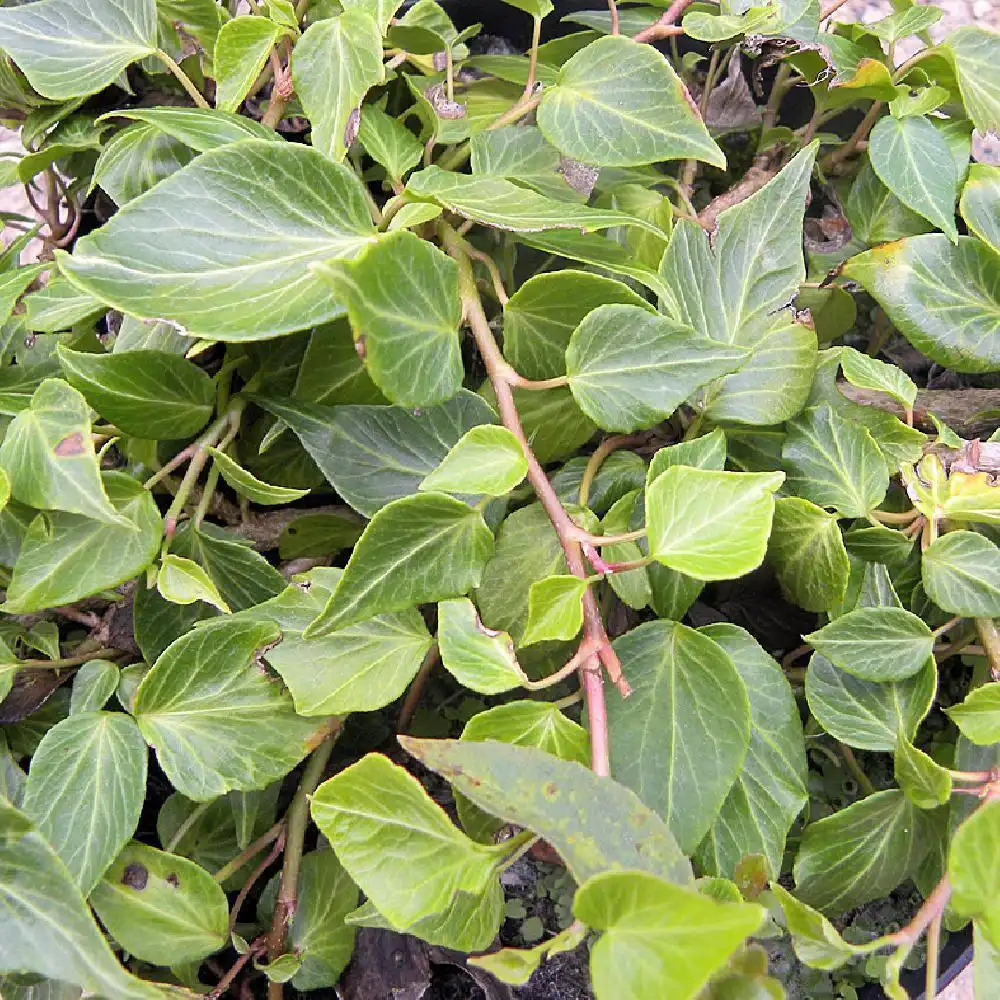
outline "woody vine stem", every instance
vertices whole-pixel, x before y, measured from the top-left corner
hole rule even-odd
[[[515,435],[522,447],[528,466],[528,479],[551,522],[563,549],[570,573],[582,579],[589,578],[579,540],[581,533],[563,506],[545,472],[528,443],[513,397],[513,386],[523,384],[524,379],[504,359],[485,314],[465,242],[451,226],[443,223],[438,227],[445,247],[458,264],[464,319],[469,324],[497,399],[500,416],[504,426]],[[579,655],[579,674],[586,701],[591,741],[592,770],[600,776],[610,776],[608,728],[601,663],[623,696],[632,693],[622,674],[620,663],[611,645],[593,591],[588,587],[583,598],[584,626]]]

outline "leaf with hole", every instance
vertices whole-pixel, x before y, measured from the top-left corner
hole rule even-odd
[[[438,635],[442,664],[462,686],[483,694],[498,694],[522,686],[527,680],[517,661],[512,640],[506,632],[492,630],[483,625],[472,602],[465,597],[441,602],[438,606]]]
[[[223,948],[228,940],[228,906],[225,893],[206,871],[191,861],[135,841],[125,848],[91,894],[91,902],[99,919],[120,945],[137,958],[158,965],[174,965],[199,960]]]

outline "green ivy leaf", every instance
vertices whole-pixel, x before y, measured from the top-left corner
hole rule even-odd
[[[808,799],[806,749],[795,695],[779,666],[745,630],[729,624],[714,624],[698,630],[728,654],[744,683],[750,704],[749,746],[743,766],[696,854],[701,868],[721,876],[732,876],[740,860],[751,853],[765,856],[772,879],[781,872],[787,834]],[[695,773],[701,774],[701,763]]]
[[[782,451],[782,466],[787,474],[787,486],[789,490],[821,507],[832,507],[843,517],[864,517],[883,500],[889,484],[889,469],[875,440],[868,429],[842,416],[827,405],[809,408],[788,424]]]
[[[309,489],[295,489],[264,482],[243,468],[223,451],[213,447],[208,449],[222,477],[235,491],[253,502],[263,505],[274,505],[291,503],[308,495]]]
[[[10,480],[11,492],[14,498],[33,507],[68,512],[97,520],[116,528],[131,527],[116,510],[105,492],[91,436],[90,412],[82,394],[61,379],[45,379],[34,392],[29,407],[18,414],[6,432],[0,451],[0,461]]]
[[[215,43],[213,63],[217,87],[216,106],[223,111],[235,113],[243,102],[263,68],[274,45],[284,33],[283,29],[273,21],[263,16],[242,16],[226,22],[219,31]]]
[[[316,464],[341,496],[358,511],[369,518],[387,504],[417,492],[420,484],[441,462],[466,431],[477,425],[497,423],[496,414],[480,396],[463,390],[446,403],[417,412],[396,406],[340,406],[335,408],[263,398],[256,400],[275,416],[288,423]]]
[[[142,489],[141,485],[123,473],[109,472],[102,475],[103,487],[113,509],[121,516],[122,526],[96,521],[83,515],[58,512],[40,514],[31,522],[23,539],[3,608],[8,613],[26,613],[69,604],[131,579],[148,567],[156,557],[161,535],[160,513],[150,493]]]
[[[700,580],[732,579],[757,569],[764,558],[774,510],[774,492],[784,480],[784,473],[744,473],[720,472],[675,465],[663,472],[646,490],[645,502],[650,554],[660,563]]]
[[[901,119],[888,115],[878,121],[870,134],[868,151],[871,164],[881,180],[901,201],[947,234],[953,243],[959,239],[954,217],[959,180],[949,148],[944,138],[927,118],[912,116]]]
[[[0,863],[6,876],[0,883],[0,914],[5,932],[0,939],[0,971],[23,972],[73,984],[91,993],[129,1000],[162,1000],[163,993],[154,985],[132,977],[117,962],[105,938],[95,922],[79,890],[59,858],[24,814],[0,799]]]
[[[154,195],[125,205],[105,226],[77,241],[72,256],[60,253],[59,266],[75,285],[134,315],[164,317],[184,326],[188,332],[215,340],[253,340],[304,329],[333,319],[343,312],[324,282],[311,272],[309,264],[359,254],[374,238],[369,209],[355,173],[300,144],[250,139],[206,152],[156,186]],[[200,228],[192,233],[190,218],[199,218]],[[151,230],[158,234],[154,243],[144,239]]]
[[[363,350],[365,365],[373,381],[393,403],[409,406],[431,406],[452,398],[462,386],[463,371],[458,330],[462,315],[457,264],[435,246],[406,230],[385,236],[352,262],[331,262],[313,267],[315,273],[329,283],[338,299],[345,303],[356,341]]]
[[[160,568],[157,575],[157,590],[165,600],[181,605],[191,604],[197,601],[203,601],[225,613],[232,611],[222,598],[214,582],[207,572],[197,563],[192,560],[172,554],[167,554],[162,559]]]
[[[484,568],[493,553],[493,536],[479,512],[444,494],[422,493],[395,501],[377,512],[357,543],[338,586],[328,605],[307,631],[307,637],[324,635],[387,611],[401,610],[419,604],[463,595],[479,585]]]
[[[130,64],[155,52],[157,45],[156,6],[154,0],[92,0],[83,8],[72,0],[43,0],[39,3],[6,8],[0,11],[0,48],[14,59],[34,89],[45,97],[59,101],[92,94],[113,83]]]
[[[1000,682],[991,682],[976,688],[969,693],[962,702],[945,710],[965,737],[974,744],[986,746],[1000,742]]]
[[[614,572],[605,578],[612,589],[625,604],[637,610],[649,606],[653,597],[647,567],[640,566],[634,569],[622,572]],[[621,498],[613,505],[603,520],[601,526],[603,534],[610,535],[629,532],[637,510],[641,513],[641,491],[634,490]],[[602,557],[608,563],[641,561],[645,554],[636,541],[603,546]],[[665,567],[657,567],[664,572],[673,573]]]
[[[405,750],[444,778],[475,805],[502,819],[534,831],[556,849],[579,884],[602,871],[639,869],[680,884],[691,883],[690,865],[662,820],[644,805],[631,790],[606,777],[600,777],[578,762],[561,760],[539,749],[489,741],[398,739]]]
[[[745,350],[694,336],[689,328],[635,305],[599,305],[583,319],[572,335],[565,356],[570,389],[581,409],[603,429],[626,432],[653,426],[669,417],[677,407],[700,386],[736,369],[749,356]],[[628,337],[615,336],[622,330],[628,330]]]
[[[840,363],[845,378],[853,385],[878,391],[885,393],[905,407],[913,407],[917,394],[917,387],[905,372],[899,368],[878,360],[849,347],[841,347],[840,352]]]
[[[358,890],[343,868],[332,850],[322,849],[306,853],[301,860],[297,890],[297,904],[288,929],[288,946],[301,962],[291,979],[294,989],[304,991],[335,987],[354,949],[356,930],[343,922],[345,916],[356,908],[358,903]],[[269,924],[273,915],[273,899],[277,894],[279,879],[276,875],[266,889],[263,898],[271,904],[259,906],[259,915]]]
[[[750,740],[750,709],[745,686],[728,653],[706,636],[676,622],[658,621],[645,623],[615,641],[613,645],[634,693],[628,700],[612,699],[607,706],[612,775],[637,793],[644,803],[663,817],[684,852],[692,854],[712,824],[742,768]]]
[[[992,209],[1000,195],[1000,168],[986,164],[973,163],[969,169],[968,177],[962,192],[960,203],[960,211],[971,233],[978,237],[996,252],[1000,254],[1000,226]]]
[[[835,514],[830,514],[806,500],[791,497],[778,499],[775,504],[774,525],[767,554],[774,567],[783,592],[790,601],[807,610],[817,612],[826,611],[838,605],[845,597],[850,569],[848,556]]]
[[[635,166],[673,159],[693,158],[724,169],[726,159],[689,103],[683,85],[664,56],[650,46],[641,45],[622,35],[603,37],[584,47],[562,66],[556,87],[545,88],[538,111],[538,124],[547,139],[565,155],[582,162],[602,166]]]
[[[420,163],[424,148],[410,130],[376,106],[370,105],[362,108],[358,139],[370,157],[383,166],[391,179],[402,181],[407,173]]]
[[[599,306],[609,304],[625,304],[653,311],[651,307],[622,282],[588,272],[567,269],[554,272],[535,275],[523,283],[504,306],[503,347],[505,357],[521,374],[531,379],[546,379],[563,375],[566,370],[566,351],[573,333],[586,316]]]
[[[134,696],[132,710],[143,736],[156,749],[159,763],[176,789],[191,799],[204,802],[230,790],[263,788],[292,769],[309,751],[323,732],[317,721],[296,716],[289,696],[254,663],[256,651],[279,638],[280,630],[271,622],[256,624],[222,618],[186,634],[170,645],[142,680]]]
[[[970,531],[952,531],[935,540],[925,551],[921,563],[922,583],[927,596],[943,610],[967,617],[982,617],[991,618],[1000,616],[1000,550],[992,541],[980,534]]]
[[[960,372],[982,372],[994,370],[1000,363],[1000,348],[996,347],[1000,297],[996,291],[1000,280],[1000,260],[990,248],[972,237],[961,237],[954,246],[943,234],[932,233],[877,247],[851,259],[841,274],[860,283],[883,307],[896,328],[918,349],[939,363]]]
[[[572,639],[577,635],[583,623],[583,609],[582,602],[588,586],[587,581],[578,577],[569,575],[559,575],[544,578],[531,584],[528,601],[528,617],[521,645],[526,646],[537,642]]]
[[[686,466],[713,471],[724,471],[727,449],[725,432],[720,428],[716,428],[709,434],[661,448],[652,456],[646,476],[646,486],[650,485],[666,470],[675,466]]]
[[[581,192],[570,186],[563,171],[559,151],[547,141],[538,128],[520,124],[477,132],[470,139],[472,174],[501,177],[560,201],[577,202],[585,200]],[[510,69],[506,77],[523,86],[527,84],[528,60],[522,57],[476,56],[466,64],[499,75]],[[535,73],[541,81],[555,83],[555,71],[538,62]],[[550,80],[544,80],[547,71],[552,75]]]
[[[102,116],[98,122],[122,118],[147,123],[166,135],[201,153],[217,147],[249,138],[259,138],[278,143],[284,141],[279,134],[252,119],[217,109],[206,109],[194,107],[134,107],[117,109]]]
[[[503,496],[515,488],[525,477],[528,467],[522,446],[516,437],[504,427],[482,425],[468,430],[451,449],[439,465],[420,483],[419,490],[478,495]]]
[[[279,594],[287,583],[279,572],[247,543],[238,540],[231,534],[207,522],[198,526],[189,521],[182,525],[173,539],[172,548],[175,553],[198,563],[207,571],[226,604],[237,611],[252,607]]]
[[[256,620],[271,617],[282,627],[283,641],[267,653],[267,659],[289,687],[298,714],[308,716],[344,715],[356,711],[372,711],[393,703],[405,690],[420,667],[432,641],[420,613],[414,608],[388,613],[341,628],[326,637],[303,638],[306,627],[324,608],[342,576],[342,569],[316,569],[310,574],[307,594],[295,585],[289,586],[282,597],[244,613]],[[293,615],[286,611],[291,601],[296,602]],[[282,613],[276,608],[277,601],[285,601]]]
[[[351,114],[359,113],[362,101],[370,88],[384,81],[381,33],[371,14],[356,8],[346,10],[340,15],[312,23],[294,47],[291,63],[292,77],[296,93],[311,124],[313,146],[335,161],[343,160],[352,141]]]
[[[837,668],[825,657],[815,653],[811,659],[806,676],[806,695],[810,710],[822,727],[836,739],[856,748],[892,752],[896,746],[900,729],[911,739],[933,703],[937,685],[937,672],[933,659],[929,658],[918,672],[905,680],[887,683],[863,680]]]
[[[590,927],[603,932],[591,950],[591,976],[597,1000],[650,1000],[655,996],[669,995],[672,1000],[693,1000],[711,977],[760,925],[765,915],[764,908],[752,903],[719,903],[692,889],[675,885],[644,872],[608,872],[597,875],[581,886],[574,900],[574,915]]]
[[[662,237],[662,231],[655,225],[622,212],[597,208],[557,200],[523,188],[503,178],[452,173],[433,165],[411,175],[405,191],[417,199],[437,202],[444,208],[484,225],[520,232],[567,228],[587,233],[616,226],[637,226]]]
[[[189,438],[203,428],[213,413],[215,401],[215,384],[204,371],[185,359],[162,351],[142,350],[103,355],[73,351],[60,344],[57,350],[60,364],[67,380],[103,418],[126,434],[150,439],[169,440]]]
[[[135,831],[146,790],[146,747],[133,721],[125,715],[100,712],[86,712],[69,716],[46,733],[33,756],[24,795],[23,810],[58,855],[83,894],[87,896]]]
[[[781,906],[796,955],[800,961],[813,968],[824,969],[837,969],[864,949],[846,942],[826,917],[791,894],[775,881],[770,890]]]
[[[370,754],[322,784],[311,799],[312,819],[329,840],[343,866],[382,915],[401,930],[410,927],[425,917],[448,910],[459,892],[477,896],[496,894],[499,905],[497,866],[504,854],[496,848],[477,844],[455,827],[437,804],[432,801],[415,778],[380,754]],[[500,925],[501,906],[494,908],[496,920],[486,946]]]
[[[919,672],[932,652],[934,637],[929,627],[917,616],[901,608],[887,607],[866,607],[853,610],[803,638],[837,667],[861,679],[879,682],[902,680]]]
[[[512,985],[525,985],[544,960],[558,954],[576,949],[583,941],[588,933],[583,924],[575,923],[552,937],[529,949],[503,948],[495,952],[468,958],[468,964],[485,970],[502,982]]]
[[[954,67],[965,108],[975,127],[982,134],[1000,131],[1000,101],[997,97],[996,83],[997,59],[1000,50],[995,33],[982,27],[967,25],[950,32],[942,48],[945,55],[950,57]]]
[[[521,687],[527,679],[518,663],[511,638],[506,632],[487,629],[482,623],[472,602],[465,597],[441,602],[438,606],[438,637],[442,663],[462,686],[483,694],[496,694]]]
[[[829,914],[841,913],[888,894],[916,870],[928,851],[929,841],[924,835],[924,815],[898,789],[871,794],[834,814],[806,826],[794,867],[797,895],[809,905]]]
[[[114,662],[102,659],[95,659],[86,662],[77,671],[73,680],[70,705],[70,715],[100,711],[117,689],[122,672]]]
[[[894,753],[894,774],[896,782],[909,800],[920,809],[934,809],[948,802],[952,791],[952,780],[949,771],[911,743],[904,733],[900,733]]]
[[[138,958],[157,965],[173,965],[200,960],[224,947],[228,941],[228,905],[224,891],[204,869],[187,859],[135,842],[125,848],[92,893],[91,902],[98,917],[119,945]]]
[[[93,172],[93,184],[102,188],[118,206],[123,206],[154,186],[166,177],[178,171],[195,157],[193,150],[161,131],[154,125],[139,123],[117,133],[106,143],[99,156]],[[169,331],[176,340],[180,339],[172,326]],[[96,301],[90,296],[85,296],[81,301]],[[67,281],[63,282],[70,290],[77,291]]]
[[[1000,948],[1000,907],[995,890],[1000,873],[1000,802],[993,800],[984,804],[959,826],[952,839],[948,860],[948,873],[952,886],[951,907],[957,914],[975,918],[982,932],[994,948]]]

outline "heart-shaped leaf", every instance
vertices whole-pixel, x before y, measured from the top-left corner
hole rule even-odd
[[[433,491],[463,494],[485,494],[491,496],[502,496],[515,488],[525,477],[528,467],[523,448],[513,433],[505,428],[482,424],[467,431],[451,449],[439,465],[419,485],[420,491]]]
[[[946,710],[949,716],[956,724],[966,739],[975,744],[988,746],[1000,740],[1000,682],[991,682],[976,688],[968,694],[962,702]]]
[[[992,541],[980,534],[970,531],[951,531],[936,540],[925,550],[921,563],[922,584],[927,595],[937,606],[950,613],[970,617],[1000,617],[1000,550]]]

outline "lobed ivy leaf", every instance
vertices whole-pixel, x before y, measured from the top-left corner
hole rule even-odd
[[[577,635],[583,624],[583,599],[588,587],[587,580],[569,575],[547,576],[531,584],[528,597],[528,616],[521,645],[527,646],[537,642],[572,639]]]
[[[864,607],[852,610],[803,638],[838,668],[864,680],[881,682],[902,680],[919,672],[932,652],[935,638],[929,627],[917,616],[901,608],[889,607]]]
[[[241,16],[226,22],[219,31],[215,43],[213,61],[217,89],[216,94],[216,107],[226,112],[235,112],[243,102],[263,68],[273,47],[284,33],[281,27],[269,18],[261,16]]]
[[[749,746],[741,769],[695,855],[701,868],[722,876],[731,876],[744,856],[762,854],[774,879],[781,870],[787,834],[807,801],[807,764],[801,720],[792,689],[779,666],[745,630],[733,625],[721,623],[702,627],[699,631],[727,653],[745,685],[750,707]]]
[[[387,235],[352,262],[330,262],[313,267],[314,272],[331,286],[338,299],[346,305],[354,336],[372,380],[392,402],[410,407],[435,405],[452,398],[460,390],[464,373],[458,329],[462,316],[457,264],[436,247],[407,230]]]
[[[303,145],[250,139],[210,150],[157,185],[148,195],[129,203],[98,230],[77,241],[72,255],[59,253],[60,270],[80,289],[95,295],[125,312],[170,319],[191,333],[215,340],[253,340],[308,328],[341,315],[343,307],[331,298],[326,284],[312,273],[309,264],[359,254],[375,236],[361,184],[353,172]],[[151,231],[158,233],[155,245],[143,239]],[[198,229],[191,229],[190,219],[198,219]]]
[[[147,751],[136,725],[127,715],[94,711],[73,714],[46,732],[32,758],[22,808],[60,859],[83,895],[87,897],[136,830],[146,790]]]
[[[900,119],[888,114],[878,121],[869,137],[869,160],[880,179],[902,202],[945,232],[953,243],[957,243],[958,234],[955,222],[955,204],[958,194],[959,178],[954,168],[954,162],[945,139],[926,117],[910,116]]]
[[[396,500],[377,512],[357,543],[331,601],[307,630],[306,637],[324,635],[387,611],[403,610],[417,604],[464,595],[479,585],[484,568],[493,553],[494,538],[479,512],[442,493],[422,493]]]
[[[920,351],[939,363],[960,372],[983,372],[995,369],[1000,362],[1000,351],[996,346],[997,315],[1000,308],[997,287],[1000,276],[1000,260],[990,248],[973,237],[960,237],[954,245],[941,233],[916,236],[872,249],[849,260],[841,274],[860,283],[883,307],[896,328]]]
[[[948,802],[952,791],[952,779],[948,769],[943,767],[927,754],[913,745],[904,734],[900,734],[894,753],[894,776],[899,787],[913,804],[922,809],[934,809]]]
[[[741,576],[757,568],[764,559],[774,508],[774,492],[784,480],[784,473],[746,473],[720,472],[675,465],[657,477],[646,490],[645,503],[650,553],[657,562],[699,580],[729,579]]]
[[[442,461],[420,484],[419,490],[466,494],[484,494],[490,496],[503,496],[515,488],[525,477],[528,467],[523,448],[515,435],[504,427],[482,425],[468,430],[451,449]]]
[[[90,0],[82,6],[72,0],[41,0],[35,3],[0,9],[0,48],[14,59],[34,89],[48,99],[63,101],[95,93],[115,81],[130,64],[155,52],[157,47],[156,0]]]
[[[160,765],[177,790],[195,801],[206,801],[232,790],[263,788],[292,769],[324,734],[317,721],[296,716],[289,697],[254,662],[257,651],[280,637],[280,630],[271,622],[255,624],[224,618],[187,633],[168,646],[138,686],[131,708],[144,738],[155,748]]]
[[[809,905],[827,914],[838,914],[888,894],[906,878],[913,875],[929,849],[924,816],[900,790],[875,792],[834,814],[806,826],[794,867],[797,895]]]
[[[12,496],[21,502],[42,509],[61,511],[93,519],[118,528],[131,528],[130,524],[116,511],[105,490],[91,436],[90,411],[83,396],[62,379],[46,379],[36,388],[29,405],[15,417],[0,446],[0,463],[8,475]]]
[[[690,888],[674,885],[647,872],[607,872],[595,876],[581,886],[574,900],[574,915],[590,927],[602,932],[591,952],[591,976],[597,1000],[644,1000],[652,995],[651,988],[668,990],[671,998],[691,1000],[764,919],[765,909],[753,903],[719,903]]]
[[[359,114],[363,99],[370,88],[384,81],[381,32],[372,14],[356,7],[336,16],[312,23],[294,47],[291,63],[292,77],[296,93],[311,124],[313,146],[335,161],[343,160],[352,141],[351,114]]]
[[[964,737],[974,744],[986,746],[1000,742],[1000,682],[991,682],[973,689],[959,704],[945,710],[958,727]]]
[[[572,56],[561,68],[556,86],[544,90],[538,112],[538,125],[547,139],[565,155],[585,163],[603,166],[634,166],[672,159],[693,158],[724,169],[726,159],[687,100],[683,84],[660,52],[620,35],[599,38]]]
[[[561,760],[538,749],[487,741],[398,739],[405,750],[448,781],[471,802],[495,816],[532,830],[556,849],[579,884],[606,870],[642,870],[684,886],[692,881],[690,866],[663,820],[644,806],[631,790],[606,777],[600,777],[577,762]]]
[[[0,798],[0,864],[5,876],[0,882],[0,913],[5,931],[0,941],[0,971],[32,974],[75,985],[91,993],[129,1000],[162,1000],[163,993],[154,985],[132,976],[120,966],[63,863],[26,816]]]
[[[636,305],[600,305],[586,316],[572,334],[566,352],[566,368],[572,393],[583,411],[604,429],[625,432],[653,426],[670,416],[678,406],[700,386],[739,367],[749,354],[743,349],[692,336],[693,331],[667,317],[654,314]],[[619,334],[627,329],[627,337]]]
[[[483,694],[497,694],[522,686],[526,679],[518,663],[511,638],[506,632],[488,629],[482,623],[472,602],[465,597],[441,602],[438,606],[438,635],[442,664],[462,686]]]
[[[986,164],[974,163],[969,169],[968,177],[962,192],[960,203],[960,212],[970,231],[995,251],[1000,254],[1000,227],[992,208],[1000,194],[1000,168]]]
[[[503,856],[502,849],[477,844],[455,827],[438,805],[431,800],[415,778],[380,754],[370,754],[323,783],[312,797],[311,810],[314,821],[329,840],[341,863],[378,911],[394,926],[405,930],[427,916],[447,911],[461,892],[478,898],[498,887],[497,866]],[[495,906],[495,924],[481,947],[485,947],[496,933],[501,917],[500,906]]]
[[[950,531],[934,541],[923,554],[921,562],[921,578],[926,595],[938,606],[949,613],[970,617],[1000,617],[1000,549],[989,539],[979,533],[964,531]]]
[[[122,354],[101,355],[74,351],[60,344],[57,351],[60,364],[67,380],[103,418],[126,434],[157,440],[187,439],[203,428],[213,413],[215,401],[215,384],[205,372],[189,361],[170,353],[151,350],[137,350]]]
[[[59,511],[37,515],[29,524],[23,538],[3,607],[7,613],[18,614],[69,604],[130,580],[152,564],[159,547],[162,526],[159,511],[150,493],[125,473],[109,472],[101,476],[104,491],[113,510],[120,516],[122,524],[110,524],[82,515]]]
[[[685,853],[693,853],[712,825],[743,766],[750,739],[750,709],[744,684],[729,654],[707,636],[673,621],[646,622],[613,642],[634,694],[627,700],[613,699],[607,706],[612,775],[639,795],[643,802],[663,818]]]

